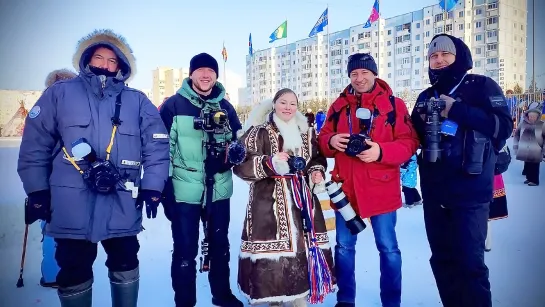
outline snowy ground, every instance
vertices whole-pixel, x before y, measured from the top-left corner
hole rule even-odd
[[[545,300],[545,247],[543,243],[545,208],[545,163],[541,167],[541,186],[529,187],[523,184],[524,179],[521,175],[522,163],[514,160],[504,177],[506,184],[510,214],[508,219],[493,222],[493,250],[485,256],[490,270],[494,307],[543,307]],[[1,306],[12,307],[59,306],[56,291],[39,287],[41,254],[40,247],[41,235],[37,223],[31,227],[24,274],[25,288],[16,289],[15,285],[18,277],[24,227],[23,210],[24,193],[16,171],[18,148],[5,148],[0,148],[0,273],[0,290]],[[441,305],[428,261],[430,254],[423,223],[422,206],[411,209],[400,209],[398,213],[398,239],[403,257],[403,292],[402,305],[410,307],[420,306],[433,307]],[[171,239],[169,223],[161,214],[156,220],[145,220],[146,231],[139,235],[140,243],[141,278],[139,307],[174,306],[170,279]],[[358,307],[380,306],[379,289],[379,258],[373,240],[372,231],[369,227],[359,237],[357,255]],[[237,260],[242,223],[246,205],[248,188],[247,184],[237,179],[235,183],[235,194],[232,199],[230,236],[231,244],[231,281],[234,294],[242,298],[236,285]],[[98,258],[95,263],[94,306],[110,306],[110,296],[104,252],[100,249]],[[198,274],[198,306],[211,306],[211,297],[206,275]],[[335,296],[331,294],[322,306],[335,306]],[[336,236],[332,231],[329,238],[334,242]]]

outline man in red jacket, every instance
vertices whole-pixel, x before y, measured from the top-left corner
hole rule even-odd
[[[335,165],[331,175],[334,182],[342,182],[342,189],[356,211],[363,218],[370,217],[376,244],[380,257],[381,278],[380,283],[382,304],[386,307],[399,307],[401,300],[401,254],[398,247],[395,229],[396,223],[396,210],[402,206],[400,183],[400,165],[409,160],[419,147],[419,140],[413,128],[407,108],[402,100],[392,96],[392,91],[386,82],[377,77],[377,66],[372,56],[368,54],[354,54],[349,57],[347,68],[351,83],[331,106],[328,112],[326,121],[318,137],[320,149],[326,157],[335,159]],[[355,275],[355,248],[357,237],[350,233],[340,213],[336,212],[336,237],[335,258],[338,289],[336,307],[355,307],[356,286]],[[346,151],[349,135],[363,133],[371,137],[371,141],[366,141],[370,148],[354,156],[348,155]],[[372,115],[370,119],[362,120],[356,116],[359,108],[368,109]]]

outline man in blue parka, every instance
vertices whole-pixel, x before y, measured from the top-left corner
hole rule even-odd
[[[77,78],[57,82],[47,89],[29,112],[26,122],[19,154],[18,171],[28,198],[25,208],[25,224],[31,224],[39,219],[47,220],[46,234],[55,238],[57,245],[55,257],[60,268],[57,278],[59,296],[62,307],[88,307],[92,305],[93,264],[97,254],[97,243],[101,242],[106,253],[111,287],[112,307],[137,307],[139,277],[138,244],[137,235],[142,229],[142,208],[145,203],[148,218],[155,217],[163,188],[168,175],[169,161],[169,145],[167,132],[156,108],[143,93],[126,86],[136,70],[134,55],[124,38],[108,30],[98,30],[79,40],[73,63],[79,74]]]

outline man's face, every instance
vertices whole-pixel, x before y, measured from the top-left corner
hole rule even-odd
[[[455,59],[455,55],[451,53],[444,51],[439,51],[432,54],[429,59],[429,64],[431,69],[441,69],[447,67],[453,63],[454,63]]]
[[[108,48],[102,47],[98,47],[95,51],[93,55],[89,64],[90,65],[98,68],[105,69],[111,72],[115,72],[118,71],[118,59],[114,52]]]
[[[351,84],[357,93],[362,93],[367,92],[372,89],[373,85],[374,85],[376,76],[370,71],[366,69],[356,69],[351,72],[350,76]]]
[[[203,67],[195,70],[191,75],[190,78],[192,81],[194,88],[199,94],[208,95],[211,91],[217,80],[217,76],[214,70],[210,68]]]

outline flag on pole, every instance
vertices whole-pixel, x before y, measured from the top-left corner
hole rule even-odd
[[[223,48],[221,53],[223,58],[224,62],[226,62],[228,57],[227,51],[224,44],[223,43]]]
[[[447,12],[449,12],[454,9],[457,4],[460,1],[458,0],[440,0],[439,4],[442,9]]]
[[[275,41],[283,38],[287,38],[287,20],[281,24],[270,36],[270,40],[269,43],[271,43]]]
[[[315,36],[317,34],[323,31],[326,25],[327,27],[328,23],[328,8],[326,8],[326,9],[322,14],[317,21],[315,25],[311,30],[309,34],[309,37]]]
[[[378,20],[380,16],[379,5],[379,0],[375,0],[370,16],[365,24],[364,24],[363,28],[366,28],[371,27],[372,23]]]
[[[249,37],[249,55],[252,56],[253,56],[253,50],[252,37],[250,32]]]

